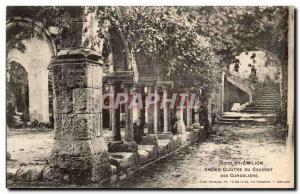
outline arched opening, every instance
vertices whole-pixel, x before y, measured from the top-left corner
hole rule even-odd
[[[113,62],[114,66],[113,70],[116,71],[125,71],[130,70],[130,68],[128,62],[128,53],[126,44],[124,40],[123,39],[122,35],[119,31],[112,29],[110,32],[110,43],[113,56]]]
[[[52,57],[56,55],[56,50],[55,45],[50,33],[39,23],[34,22],[28,19],[20,18],[15,18],[17,19],[7,21],[6,28],[7,26],[7,62],[10,64],[16,62],[22,65],[27,73],[27,111],[28,115],[26,119],[28,121],[33,121],[36,123],[46,123],[53,122],[53,104],[52,73],[47,69],[50,63]],[[18,110],[20,110],[19,106]]]
[[[24,123],[28,122],[30,117],[29,114],[29,94],[28,77],[28,73],[22,65],[14,61],[11,61],[7,66],[6,86],[7,104],[7,122],[8,126],[15,127],[21,127],[23,123]]]

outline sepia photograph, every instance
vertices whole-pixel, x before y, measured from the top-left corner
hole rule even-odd
[[[295,49],[295,8],[290,6],[126,6],[81,5],[75,6],[6,6],[6,15],[5,73],[6,164],[6,189],[47,189],[51,188],[84,189],[288,189],[296,189],[295,144]]]

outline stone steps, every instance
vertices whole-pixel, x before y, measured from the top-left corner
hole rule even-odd
[[[237,124],[241,123],[250,124],[260,124],[269,122],[273,120],[275,116],[275,114],[271,114],[260,112],[262,113],[256,113],[256,112],[249,114],[251,113],[239,112],[241,113],[235,112],[225,112],[222,116],[222,117],[218,119],[217,123],[220,124]]]
[[[277,98],[256,98],[255,97],[254,102],[256,102],[263,101],[261,102],[267,101],[276,102],[280,102],[280,98],[276,99]]]
[[[272,113],[277,111],[275,110],[267,110],[263,109],[265,110],[251,109],[246,109],[241,112],[250,113],[267,113],[272,112]]]
[[[263,97],[259,97],[261,98],[254,98],[254,101],[276,101],[274,102],[279,101],[280,103],[280,98],[273,98],[269,97],[271,98],[267,97],[269,98]]]
[[[273,106],[268,106],[270,107],[263,106],[261,107],[258,106],[254,107],[248,107],[243,110],[275,110],[279,107]]]
[[[280,104],[268,104],[266,103],[262,104],[254,103],[256,104],[251,104],[247,107],[280,107]]]
[[[260,88],[255,91],[253,102],[249,105],[243,110],[239,113],[231,113],[223,114],[222,116],[218,121],[219,124],[228,124],[249,123],[258,124],[265,123],[273,121],[275,117],[275,113],[280,107],[281,100],[279,91],[275,88],[271,87],[272,88],[268,87],[264,88]]]

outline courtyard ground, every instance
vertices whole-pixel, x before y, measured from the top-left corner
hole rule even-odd
[[[293,179],[288,178],[292,176],[293,159],[287,150],[285,144],[285,134],[280,128],[270,125],[257,126],[243,125],[223,125],[214,127],[215,133],[207,141],[193,145],[184,150],[182,150],[172,156],[150,166],[144,170],[138,172],[138,176],[135,176],[131,179],[108,186],[110,187],[133,188],[205,188],[228,187],[288,187],[293,185]],[[14,131],[12,130],[8,132],[7,143],[7,151],[11,154],[11,158],[7,163],[8,170],[19,167],[23,163],[27,164],[34,161],[39,162],[50,155],[53,140],[53,131],[42,131],[34,132]],[[231,177],[233,173],[234,176],[245,174],[253,174],[258,177]],[[237,168],[244,168],[246,167],[252,168],[250,172],[241,171]],[[249,162],[258,163],[252,165],[248,164],[244,165],[243,162]],[[106,130],[105,137],[109,140],[109,132]],[[253,168],[261,171],[254,171]],[[269,171],[264,170],[269,169]]]
[[[151,166],[130,180],[114,185],[115,187],[132,188],[192,188],[245,187],[288,187],[293,185],[292,174],[293,159],[290,153],[286,150],[285,141],[285,134],[278,128],[271,125],[265,126],[240,126],[225,125],[215,127],[218,132],[205,142],[193,145],[173,156]],[[243,174],[255,174],[259,177],[252,178],[246,177],[247,178],[230,177],[233,174]],[[263,165],[253,165],[233,164],[239,162],[243,163],[244,161],[249,162],[263,162]],[[235,168],[243,168],[245,167],[251,168],[251,172],[229,171]],[[272,168],[272,171],[253,172],[252,167],[259,169],[268,169]],[[220,168],[220,171],[208,171],[204,168]],[[230,176],[228,178],[221,177],[226,175]]]

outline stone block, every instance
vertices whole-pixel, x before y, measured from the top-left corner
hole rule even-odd
[[[109,160],[110,164],[116,166],[118,168],[118,172],[119,171],[123,169],[127,169],[127,168],[132,166],[136,164],[137,162],[137,154],[135,153],[121,152],[117,152],[119,153],[109,153]]]
[[[138,160],[140,164],[143,164],[148,163],[146,162],[150,160],[150,156],[149,152],[148,152],[145,150],[138,150],[138,154],[137,152],[138,156]]]
[[[93,146],[93,153],[96,154],[102,153],[104,152],[108,152],[108,147],[106,142],[104,138],[105,137],[97,137],[92,139],[91,138],[91,142]]]
[[[74,113],[98,113],[102,112],[102,101],[101,97],[102,92],[101,89],[87,88],[75,88],[77,89],[73,89],[73,107]]]
[[[182,142],[180,136],[176,135],[176,137],[175,135],[173,139],[176,147],[177,148],[179,148],[181,146]]]
[[[56,114],[55,127],[55,132],[54,139],[71,140],[86,140],[93,139],[97,137],[102,135],[100,121],[101,123],[101,113],[97,113],[99,114]]]
[[[62,115],[60,114],[56,114],[58,113],[54,114],[54,139],[61,139],[62,137],[62,132],[61,134],[62,128]]]
[[[161,156],[167,153],[168,151],[168,145],[169,145],[171,140],[167,139],[165,140],[158,140],[158,152],[159,156]]]
[[[86,64],[77,65],[79,64],[72,66],[67,66],[65,70],[62,71],[62,76],[63,76],[68,79],[66,81],[67,83],[67,87],[70,88],[77,88],[79,87],[84,88],[88,87],[87,82],[87,77]]]
[[[69,139],[55,139],[53,145],[52,150],[52,154],[57,155],[69,155],[78,156],[82,153],[78,153],[74,152],[75,148],[74,146],[80,147],[82,147],[81,145],[79,146],[79,142],[77,142],[81,140],[77,140],[78,141],[74,142],[76,140]]]
[[[82,63],[83,64],[70,65],[58,66],[54,66],[53,70],[54,74],[54,82],[56,86],[73,89],[74,88],[101,88],[102,86],[102,67],[98,65]]]
[[[74,141],[75,140],[86,140],[94,138],[96,135],[96,130],[100,130],[98,129],[94,129],[93,122],[90,115],[88,114],[73,114],[75,115],[70,115],[72,118],[72,125],[73,131],[72,129]]]
[[[186,141],[190,142],[191,140],[191,135],[192,133],[187,131],[186,134]]]
[[[111,152],[137,152],[138,150],[138,146],[135,141],[127,142],[120,141],[116,141],[114,142],[109,142],[108,145],[108,151]]]
[[[54,155],[58,155],[79,156],[88,156],[102,153],[103,152],[107,151],[107,147],[105,141],[103,137],[97,137],[97,138],[86,140],[82,140],[62,139],[54,139],[54,141],[52,149],[52,154]]]
[[[55,90],[54,95],[56,96],[55,99],[56,99],[54,105],[55,105],[55,109],[56,113],[71,113],[73,110],[73,102],[72,91],[67,89],[59,88],[60,89]]]
[[[157,134],[158,139],[172,139],[173,137],[172,133],[160,133],[162,134]]]
[[[171,152],[175,150],[176,148],[175,141],[172,139],[169,144],[168,147],[168,152]]]
[[[155,134],[148,134],[146,135],[141,137],[141,140],[139,144],[142,145],[157,145],[157,138]]]
[[[41,181],[43,178],[43,172],[46,167],[47,166],[41,165],[37,165],[33,166],[22,166],[16,173],[16,180],[21,181],[26,181],[30,182],[37,181]]]
[[[93,88],[102,88],[102,80],[103,76],[102,71],[102,67],[97,65],[89,65],[88,67],[87,65],[87,69],[88,85]]]
[[[60,66],[53,66],[53,77],[54,85],[54,89],[63,88],[67,87],[66,86],[66,82],[64,78],[63,80],[62,72],[62,69],[66,67]]]
[[[150,156],[150,159],[154,159],[156,158],[158,153],[157,152],[157,145],[138,145],[138,149],[140,150],[144,150],[148,152]]]
[[[109,163],[109,158],[108,153],[103,153],[94,155],[86,156],[79,156],[61,155],[51,156],[49,159],[49,166],[53,168],[61,169],[65,171],[76,170],[86,170]]]

